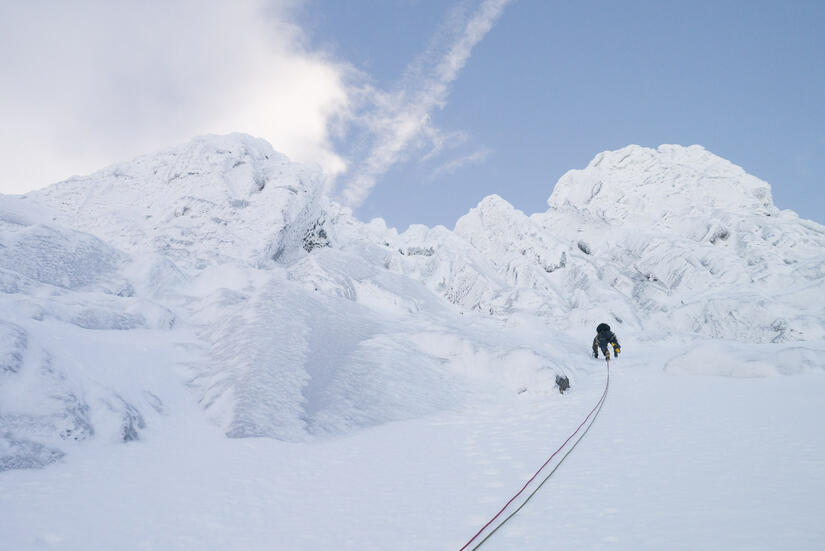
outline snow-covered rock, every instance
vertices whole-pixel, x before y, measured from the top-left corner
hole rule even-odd
[[[669,145],[656,150],[632,146],[598,155],[584,170],[571,171],[561,178],[548,202],[550,210],[532,217],[547,231],[579,247],[597,269],[598,287],[619,292],[598,297],[601,302],[616,304],[627,298],[641,319],[641,326],[702,334],[707,336],[762,342],[800,338],[817,339],[825,335],[820,302],[809,290],[822,285],[825,272],[825,226],[800,219],[791,211],[779,211],[772,203],[769,185],[698,146],[684,147]]]
[[[197,138],[181,146],[112,166],[87,177],[75,177],[28,195],[31,199],[47,204],[58,212],[57,221],[98,236],[119,249],[131,253],[156,253],[168,258],[184,269],[201,269],[209,265],[235,261],[257,266],[269,266],[273,261],[284,260],[305,246],[304,238],[318,237],[323,228],[319,227],[320,201],[324,182],[319,168],[292,163],[263,140],[240,134]]]
[[[640,340],[709,338],[783,344],[772,371],[755,364],[729,368],[737,374],[785,374],[788,362],[811,357],[792,342],[825,338],[825,228],[773,207],[769,185],[700,147],[662,146],[655,150],[634,146],[598,155],[585,169],[568,172],[555,187],[545,212],[526,215],[498,196],[487,197],[450,228],[415,226],[400,234],[381,220],[362,222],[327,196],[319,169],[293,164],[262,140],[238,134],[206,137],[17,198],[0,197],[0,468],[40,466],[63,457],[69,440],[94,436],[123,441],[139,438],[167,413],[176,395],[169,387],[183,380],[209,418],[231,437],[262,436],[298,441],[417,416],[462,403],[469,388],[494,386],[503,392],[518,392],[531,385],[550,390],[555,372],[577,377],[570,358],[587,351],[588,342],[574,349],[552,335],[585,332],[605,320],[620,334]],[[705,356],[670,362],[667,371],[680,374]]]
[[[567,206],[581,210],[598,217],[637,227],[643,224],[656,224],[665,219],[675,219],[694,216],[718,210],[730,213],[775,215],[779,212],[773,205],[769,184],[748,174],[741,168],[697,145],[686,147],[675,145],[663,145],[656,149],[631,145],[618,150],[600,153],[582,170],[570,170],[559,180],[547,202],[550,207],[558,209]]]
[[[163,386],[150,383],[141,372],[172,367],[168,346],[162,342],[175,323],[175,315],[164,306],[133,296],[132,289],[121,273],[129,263],[128,255],[103,242],[100,238],[53,223],[53,216],[28,198],[0,197],[0,356],[0,470],[40,467],[62,458],[66,447],[94,436],[125,442],[139,439],[152,410],[162,401],[155,393],[164,394]],[[149,343],[158,348],[147,355]]]

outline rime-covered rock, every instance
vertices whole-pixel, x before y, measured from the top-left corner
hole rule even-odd
[[[100,438],[122,443],[142,439],[144,432],[167,416],[173,387],[185,383],[207,415],[228,437],[268,437],[297,441],[421,415],[462,402],[463,388],[496,373],[517,393],[525,373],[553,388],[556,372],[575,376],[574,364],[552,339],[556,331],[580,331],[607,320],[619,334],[655,340],[671,336],[788,344],[825,337],[825,228],[773,206],[769,185],[698,146],[629,147],[599,154],[585,169],[570,171],[559,180],[544,212],[527,215],[493,194],[458,220],[454,229],[414,225],[401,234],[378,219],[364,223],[328,196],[318,168],[293,164],[260,139],[235,134],[203,137],[17,198],[0,197],[0,464],[12,468],[44,465],[61,458],[68,443]],[[525,349],[521,332],[525,325],[548,336],[545,349]],[[787,353],[784,361],[811,362],[810,354]]]
[[[303,239],[319,220],[323,180],[319,168],[292,163],[263,140],[240,134],[208,136],[194,139],[186,144],[109,167],[89,176],[75,177],[42,190],[30,193],[29,197],[58,211],[58,221],[79,230],[96,235],[121,250],[131,253],[155,253],[168,258],[187,270],[234,261],[263,266],[287,259],[304,245]]]

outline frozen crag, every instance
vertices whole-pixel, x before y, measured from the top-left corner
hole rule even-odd
[[[769,185],[698,146],[686,147],[667,145],[656,150],[634,146],[598,155],[586,169],[571,171],[560,179],[543,213],[527,216],[496,195],[488,197],[457,222],[454,233],[442,228],[412,227],[400,237],[399,255],[388,264],[425,283],[432,290],[461,307],[504,318],[526,311],[564,329],[606,321],[653,338],[675,332],[761,343],[825,337],[820,288],[825,282],[825,228],[773,206]]]
[[[31,198],[49,205],[59,213],[57,219],[79,230],[97,235],[118,249],[134,254],[155,253],[172,261],[185,270],[201,269],[210,265],[237,262],[266,266],[301,247],[305,235],[320,232],[319,203],[323,182],[319,168],[293,164],[263,140],[238,134],[197,138],[184,145],[113,166],[86,177],[76,177],[31,194]]]
[[[124,441],[137,439],[174,409],[182,381],[212,421],[229,437],[261,436],[300,441],[417,416],[460,404],[472,387],[517,393],[528,387],[550,392],[556,372],[577,377],[576,356],[587,351],[552,338],[559,332],[579,332],[607,320],[620,334],[642,339],[718,339],[787,344],[768,353],[778,367],[771,369],[756,360],[741,369],[756,375],[793,373],[792,362],[812,363],[812,351],[793,342],[825,338],[825,228],[773,207],[769,185],[699,147],[662,146],[656,150],[634,146],[598,155],[585,169],[568,172],[555,187],[545,212],[527,215],[497,196],[487,197],[450,228],[415,225],[401,234],[378,219],[365,223],[329,198],[318,169],[292,163],[261,140],[238,134],[206,137],[20,197],[0,201],[0,469],[41,466],[59,459],[77,441],[94,437]],[[696,357],[675,358],[666,368],[674,374],[689,371]]]
[[[822,338],[825,334],[825,321],[820,314],[822,298],[818,290],[825,282],[825,226],[799,219],[794,212],[778,210],[772,203],[769,185],[700,147],[664,146],[656,150],[632,146],[598,155],[584,170],[571,171],[561,178],[548,202],[550,210],[533,218],[549,232],[577,245],[587,258],[578,257],[597,268],[597,276],[585,282],[611,292],[600,300],[617,306],[629,303],[640,318],[639,328],[659,328],[714,337],[761,342]]]
[[[588,215],[633,226],[662,224],[679,218],[690,217],[717,211],[750,215],[775,215],[779,213],[772,203],[770,185],[748,174],[741,168],[697,145],[686,147],[675,145],[662,145],[657,150],[631,145],[619,150],[599,153],[584,170],[571,170],[558,181],[547,204],[556,210],[567,207],[586,212]]]
[[[288,440],[299,440],[415,416],[453,405],[462,391],[442,358],[411,337],[439,325],[446,332],[454,331],[457,313],[416,280],[386,268],[398,251],[390,250],[386,239],[397,240],[397,234],[380,223],[364,224],[323,195],[324,180],[316,169],[291,163],[263,141],[243,135],[201,137],[181,146],[108,168],[90,176],[73,178],[26,197],[52,213],[52,220],[97,237],[119,251],[123,265],[120,270],[135,297],[170,309],[183,340],[194,334],[195,342],[185,341],[188,357],[178,364],[207,414],[231,437],[268,436]],[[494,344],[476,343],[497,355]]]
[[[168,333],[176,318],[166,307],[137,298],[122,272],[128,264],[128,257],[94,236],[54,224],[51,215],[24,198],[0,197],[0,470],[41,467],[63,457],[65,448],[96,435],[106,439],[125,442],[139,439],[147,419],[157,415],[164,391],[145,377],[147,352],[127,334]],[[158,352],[164,349],[162,339],[157,339]]]

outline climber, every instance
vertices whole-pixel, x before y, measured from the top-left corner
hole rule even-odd
[[[597,334],[593,341],[592,349],[595,358],[598,358],[598,349],[600,348],[605,358],[609,360],[610,358],[610,353],[608,349],[608,344],[611,344],[614,350],[615,356],[618,357],[620,350],[620,346],[617,338],[608,325],[604,323],[600,323],[597,327]]]

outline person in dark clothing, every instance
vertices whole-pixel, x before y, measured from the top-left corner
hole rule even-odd
[[[602,323],[597,326],[597,334],[593,341],[592,349],[595,358],[598,358],[598,350],[600,349],[606,359],[610,360],[610,353],[608,349],[608,344],[612,345],[616,357],[618,357],[620,350],[620,346],[617,338],[608,325],[604,323]]]

